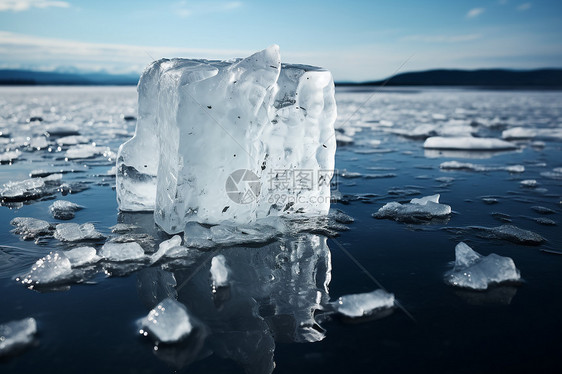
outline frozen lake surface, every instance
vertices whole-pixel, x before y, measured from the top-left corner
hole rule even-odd
[[[137,95],[134,87],[0,87],[0,184],[4,184],[0,212],[0,324],[32,317],[38,325],[34,340],[25,335],[25,348],[0,359],[0,372],[26,373],[42,371],[62,373],[89,372],[134,373],[148,372],[231,373],[275,373],[408,372],[560,372],[559,358],[562,305],[562,245],[561,216],[562,182],[562,94],[558,91],[508,91],[432,88],[337,88],[337,176],[333,181],[334,207],[354,218],[354,222],[336,214],[330,222],[302,221],[293,234],[267,236],[262,231],[260,244],[215,247],[185,250],[176,246],[169,236],[156,229],[150,214],[118,214],[112,169],[118,147],[134,133]],[[463,241],[482,256],[496,255],[512,258],[522,281],[490,285],[484,292],[449,286],[444,278],[455,260],[455,246]],[[139,331],[139,322],[168,297],[180,301],[189,311],[182,328],[191,335],[177,344],[159,344]],[[16,217],[30,217],[37,220],[16,220],[17,228],[9,223]],[[379,305],[395,303],[395,308],[380,310]],[[51,286],[32,282],[51,278]],[[478,137],[468,143],[460,138]],[[381,288],[389,292],[370,293]]]

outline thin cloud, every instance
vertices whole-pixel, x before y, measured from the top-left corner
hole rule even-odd
[[[241,7],[243,3],[239,1],[217,2],[203,2],[191,4],[184,0],[174,4],[174,10],[175,14],[182,18],[186,18],[194,15],[198,15],[216,13],[221,13],[230,11]]]
[[[469,10],[466,15],[466,18],[470,19],[475,18],[484,13],[485,9],[483,8],[472,8],[474,9]]]
[[[66,8],[71,7],[69,3],[64,1],[50,0],[0,0],[0,12],[4,11],[8,11],[19,12],[28,10],[32,8],[39,8],[41,9],[53,7],[62,8]]]
[[[417,34],[415,35],[409,35],[402,38],[401,37],[401,41],[408,41],[428,43],[452,43],[467,42],[475,40],[482,38],[482,34],[473,34],[451,35],[427,35]]]
[[[532,3],[528,2],[526,3],[521,4],[515,8],[519,11],[525,11],[531,8],[532,7]]]

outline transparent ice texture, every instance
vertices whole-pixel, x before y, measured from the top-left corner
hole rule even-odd
[[[187,221],[214,223],[222,221],[247,222],[273,215],[283,215],[298,212],[307,215],[324,215],[329,211],[330,181],[334,166],[335,141],[333,125],[336,115],[333,79],[328,71],[310,66],[281,64],[278,46],[272,46],[247,58],[227,61],[189,60],[176,59],[156,61],[145,70],[139,82],[139,115],[135,136],[120,147],[117,163],[117,191],[119,207],[124,211],[155,210],[155,221],[168,233],[181,233]],[[312,170],[312,189],[284,189],[275,191],[280,174],[292,169]],[[274,192],[297,198],[294,205],[272,201],[271,197]],[[228,176],[239,170],[247,170],[249,174],[234,175],[233,186],[227,187]],[[240,196],[234,196],[230,187],[240,187]],[[258,183],[250,180],[254,174]]]
[[[144,250],[139,244],[135,242],[118,243],[106,242],[102,247],[99,253],[101,257],[109,261],[121,262],[128,261],[136,261],[141,260],[145,258]]]
[[[77,204],[68,201],[62,200],[58,200],[53,202],[49,208],[51,215],[56,219],[66,220],[74,218],[76,211],[81,209],[82,207]]]
[[[394,294],[389,293],[381,289],[379,289],[368,293],[353,294],[340,297],[337,301],[333,303],[335,311],[347,317],[356,318],[365,317],[371,315],[377,311],[382,309],[393,308],[395,299]]]
[[[80,247],[74,248],[68,251],[64,252],[65,256],[69,259],[72,267],[78,267],[93,264],[97,262],[101,259],[100,256],[98,256],[95,248],[86,246],[82,246]]]
[[[386,204],[377,211],[373,216],[380,219],[384,218],[407,222],[414,222],[418,220],[430,220],[433,218],[439,218],[446,217],[451,214],[451,207],[448,205],[439,203],[440,194],[428,196],[421,198],[415,198],[410,201],[410,203],[401,204],[397,202],[391,202]]]
[[[74,223],[62,223],[56,225],[56,230],[54,234],[54,237],[59,240],[65,242],[72,242],[92,240],[97,240],[104,239],[104,236],[96,230],[94,225],[91,223],[86,223],[81,225]]]
[[[63,282],[72,277],[72,272],[71,263],[64,253],[57,251],[55,251],[40,259],[34,264],[28,272],[16,278],[16,281],[26,286],[31,287],[45,285],[50,285]]]
[[[25,240],[30,240],[34,239],[38,236],[47,235],[53,232],[53,228],[50,223],[46,221],[33,218],[29,217],[16,217],[9,223],[13,226],[15,226],[14,233],[18,234]]]
[[[165,343],[174,343],[188,336],[193,329],[193,325],[185,306],[174,299],[166,298],[153,309],[149,313],[141,322],[142,328],[145,329],[154,336],[157,341]]]
[[[445,282],[454,286],[468,288],[478,290],[486,290],[491,283],[499,283],[509,281],[520,281],[520,274],[512,259],[508,257],[503,257],[493,253],[487,256],[483,256],[476,252],[462,241],[455,248],[455,259],[454,268],[445,274]]]
[[[24,348],[33,342],[33,338],[37,331],[37,324],[35,318],[26,318],[21,320],[11,321],[0,325],[0,357],[10,354],[17,350]]]

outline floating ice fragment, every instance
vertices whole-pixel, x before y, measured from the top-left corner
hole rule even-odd
[[[469,136],[467,137],[431,137],[425,140],[424,144],[424,148],[429,149],[439,149],[462,150],[472,150],[476,151],[481,150],[505,150],[516,149],[517,147],[513,144],[503,140],[494,138],[478,138]]]
[[[72,242],[92,240],[100,240],[106,238],[102,234],[97,231],[92,223],[86,223],[81,225],[74,223],[62,223],[56,225],[56,230],[54,234],[54,237],[59,240],[65,242]]]
[[[562,180],[562,168],[555,168],[551,171],[541,172],[540,175],[547,178],[557,180]]]
[[[210,270],[213,289],[215,289],[228,286],[229,280],[229,270],[226,264],[226,258],[222,255],[218,255],[213,257],[211,261],[211,265]]]
[[[457,233],[473,232],[478,236],[484,238],[506,240],[517,244],[528,245],[539,245],[546,240],[541,235],[529,230],[525,230],[513,225],[503,225],[495,227],[472,226],[456,228],[449,227],[445,230]]]
[[[455,261],[454,268],[445,274],[445,282],[451,285],[459,287],[469,288],[477,290],[486,290],[490,284],[508,281],[520,281],[520,274],[512,259],[508,257],[503,257],[493,253],[485,257],[476,252],[462,241],[455,248]]]
[[[74,145],[88,143],[89,139],[83,136],[71,135],[72,136],[67,136],[56,139],[56,143],[60,146]]]
[[[58,200],[53,203],[49,208],[50,213],[55,219],[68,220],[74,218],[76,210],[77,211],[83,208],[79,205],[68,201],[62,200]]]
[[[7,182],[0,191],[0,195],[3,201],[11,202],[16,201],[23,201],[35,199],[45,195],[47,193],[45,189],[45,181],[41,178],[34,178],[16,182]]]
[[[182,238],[178,235],[174,235],[171,239],[164,241],[160,243],[158,251],[151,255],[151,262],[154,263],[160,260],[162,257],[176,257],[185,252],[187,252],[187,248],[181,246]],[[173,254],[173,256],[168,255]],[[182,250],[185,249],[185,251]]]
[[[157,341],[165,343],[175,343],[187,337],[192,331],[194,327],[192,320],[189,315],[185,306],[174,299],[166,298],[153,309],[149,313],[146,317],[141,320],[142,329],[153,335]],[[141,333],[145,332],[141,330]]]
[[[540,206],[532,206],[531,209],[540,214],[554,214],[557,212],[554,210],[546,207]]]
[[[64,253],[69,260],[72,267],[78,267],[93,264],[99,261],[102,257],[98,256],[95,248],[86,246],[78,247],[65,252]]]
[[[14,160],[15,160],[21,156],[21,151],[17,150],[13,150],[15,151],[8,151],[1,153],[0,154],[0,163],[4,164],[5,163],[10,163]]]
[[[342,296],[337,301],[333,303],[334,309],[341,315],[351,318],[367,317],[383,309],[393,308],[395,299],[394,294],[389,293],[381,289],[380,289],[367,293],[355,294]]]
[[[99,147],[92,144],[81,144],[70,147],[66,152],[64,156],[68,159],[84,159],[91,158],[97,155],[104,154],[102,153],[107,152],[108,148],[104,147]]]
[[[216,244],[212,242],[212,235],[210,229],[199,224],[195,222],[189,222],[185,225],[184,232],[184,243],[186,247],[196,248],[203,249],[213,248]]]
[[[130,261],[136,261],[143,260],[145,257],[144,250],[138,243],[134,242],[119,243],[107,242],[102,247],[99,254],[101,257],[109,261],[121,262]]]
[[[555,226],[557,225],[556,221],[552,220],[548,218],[542,217],[538,217],[533,219],[538,223],[542,225],[551,226]]]
[[[460,170],[477,171],[479,172],[503,170],[507,171],[511,173],[521,173],[525,171],[525,167],[523,165],[519,165],[501,166],[497,167],[480,165],[471,163],[464,163],[456,161],[449,161],[441,163],[440,168],[447,170]]]
[[[383,219],[390,219],[402,222],[412,222],[427,221],[436,218],[444,218],[451,214],[451,207],[448,205],[439,203],[440,194],[437,194],[417,199],[412,199],[410,203],[402,204],[395,202],[387,203],[375,213],[373,215],[374,218]]]
[[[26,318],[21,320],[11,321],[0,325],[0,357],[9,355],[28,346],[33,342],[34,336],[37,332],[37,326],[35,318]]]
[[[562,140],[562,129],[558,128],[531,128],[515,127],[502,131],[502,138],[507,139],[531,139],[535,138],[552,139],[558,139]]]
[[[12,231],[21,236],[23,240],[30,240],[34,239],[38,236],[51,234],[53,232],[53,228],[50,223],[46,221],[33,218],[29,217],[16,217],[9,223],[12,225],[17,227]]]
[[[520,181],[521,186],[526,187],[533,188],[537,186],[538,184],[538,182],[536,180],[532,179],[526,179],[528,180],[524,180]]]
[[[69,279],[73,275],[72,272],[71,263],[64,253],[57,251],[55,251],[40,259],[33,265],[28,273],[16,278],[16,281],[26,286],[31,287],[39,285],[52,285]]]
[[[145,70],[138,84],[139,99],[136,135],[120,147],[117,162],[117,195],[120,209],[126,211],[154,210],[156,223],[170,234],[181,232],[188,220],[216,224],[223,221],[245,223],[269,216],[304,215],[327,215],[330,203],[330,182],[333,172],[336,141],[333,126],[336,116],[333,79],[329,72],[320,68],[301,65],[281,64],[278,46],[272,46],[245,59],[218,61],[175,59],[156,61]],[[313,189],[270,189],[272,184],[282,186],[283,171],[304,170],[312,174]],[[295,204],[289,207],[273,203],[268,198],[273,192],[287,195]],[[213,147],[218,139],[222,139],[220,147]]]

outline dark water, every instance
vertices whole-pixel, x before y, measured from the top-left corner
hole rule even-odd
[[[37,344],[19,355],[0,360],[0,372],[117,373],[179,372],[208,373],[268,372],[275,364],[275,373],[348,372],[559,372],[562,323],[562,256],[550,252],[562,251],[560,224],[561,181],[543,174],[562,166],[562,141],[553,137],[517,141],[518,151],[488,154],[482,152],[444,153],[423,151],[423,140],[393,134],[392,129],[406,130],[411,136],[420,125],[430,125],[434,133],[474,131],[475,135],[500,137],[503,130],[515,127],[552,129],[561,128],[562,96],[559,92],[485,91],[441,89],[408,89],[389,92],[338,92],[338,128],[355,143],[338,147],[336,168],[362,174],[354,178],[337,177],[338,207],[356,219],[335,239],[312,233],[282,238],[265,246],[225,248],[208,253],[197,251],[186,261],[142,268],[120,277],[99,273],[84,283],[49,292],[30,291],[12,279],[52,249],[68,249],[56,240],[50,238],[37,245],[10,232],[13,217],[32,217],[54,222],[48,211],[52,196],[27,204],[0,207],[0,323],[31,316],[38,320]],[[26,119],[34,115],[44,116],[43,124],[64,120],[79,123],[81,134],[114,151],[134,130],[134,124],[121,118],[135,112],[135,91],[131,88],[3,88],[0,92],[3,126],[16,138]],[[159,241],[164,237],[153,225],[149,214],[118,215],[112,178],[104,174],[112,167],[111,155],[73,162],[64,160],[64,147],[59,151],[25,151],[13,165],[0,165],[0,181],[23,180],[31,170],[72,165],[86,172],[64,174],[63,182],[87,181],[89,189],[62,198],[85,206],[71,222],[93,222],[101,233],[111,237],[110,227],[119,222],[134,223]],[[495,253],[512,258],[525,281],[520,285],[506,285],[479,292],[451,288],[443,282],[443,274],[454,259],[454,246],[463,240],[481,254]],[[166,296],[177,297],[207,328],[181,345],[154,348],[154,343],[138,334],[135,322]],[[324,312],[323,304],[346,294],[372,291],[382,286],[394,294],[402,306],[383,318],[353,324]],[[415,225],[375,219],[370,216],[388,201],[402,201],[437,193],[454,209],[449,221]],[[500,240],[481,238],[471,232],[456,234],[444,228],[477,225],[491,227],[505,224],[491,213],[503,213],[514,225],[541,234],[547,241],[539,246],[527,246]],[[209,265],[212,255],[224,254],[233,271],[233,284],[227,293],[212,294],[209,288]],[[440,170],[440,163],[452,160],[490,166],[524,165],[524,173],[452,171]],[[549,217],[559,225],[547,226],[535,222],[534,217]],[[556,211],[544,216],[530,208],[539,205]],[[536,179],[538,188],[521,187],[520,180]],[[497,204],[485,204],[482,197],[496,197]],[[447,183],[435,179],[441,177],[455,178]],[[368,174],[388,174],[378,178]]]

